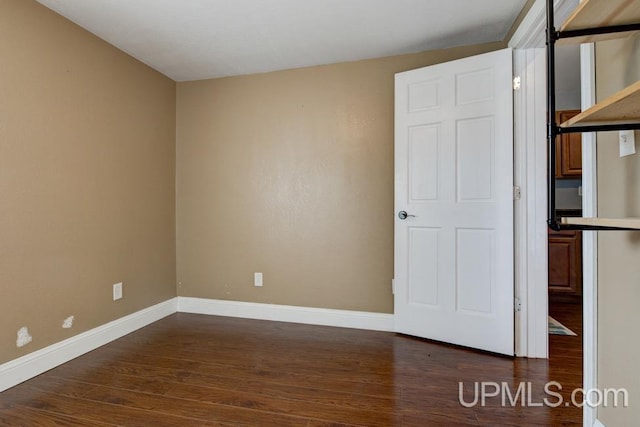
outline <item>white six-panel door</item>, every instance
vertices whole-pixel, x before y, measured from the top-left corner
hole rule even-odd
[[[513,303],[513,149],[512,112],[512,51],[508,49],[397,74],[395,96],[395,322],[398,332],[499,353],[513,355],[514,344]],[[406,211],[406,220],[398,215]]]

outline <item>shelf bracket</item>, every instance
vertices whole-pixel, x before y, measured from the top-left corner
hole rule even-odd
[[[636,23],[632,24],[628,24],[601,27],[580,29],[560,31],[554,32],[554,38],[556,41],[562,39],[569,38],[582,37],[586,36],[607,34],[627,32],[636,31],[640,31],[640,23]]]
[[[575,133],[601,132],[610,131],[633,130],[640,128],[640,123],[616,123],[614,124],[592,125],[577,125],[570,127],[556,127],[555,134],[557,135]]]

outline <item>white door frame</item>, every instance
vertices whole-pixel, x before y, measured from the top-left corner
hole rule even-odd
[[[597,389],[597,319],[598,297],[597,288],[598,266],[597,260],[598,232],[594,231],[583,231],[583,364],[584,368],[583,377],[583,389],[588,390]],[[583,217],[597,217],[597,164],[596,133],[583,133],[582,138],[582,159],[583,167],[582,184],[583,194],[582,199]],[[592,106],[596,101],[595,74],[595,49],[594,44],[583,44],[581,48],[581,101],[583,110]],[[600,425],[597,419],[597,409],[585,404],[583,411],[584,426]]]
[[[547,320],[548,308],[547,284],[548,280],[548,249],[547,208],[547,183],[546,118],[546,79],[545,50],[538,48],[514,50],[514,72],[521,80],[521,88],[514,93],[514,185],[520,187],[522,197],[515,202],[514,214],[515,256],[515,295],[519,303],[516,308],[515,319],[516,329],[515,333],[516,355],[524,357],[548,358]]]
[[[520,298],[522,309],[516,313],[516,351],[518,356],[529,357],[548,357],[548,338],[546,325],[548,298],[546,208],[544,221],[540,218],[539,207],[546,207],[547,198],[546,183],[547,156],[546,147],[541,141],[546,141],[546,56],[538,49],[544,46],[546,22],[546,0],[537,0],[509,42],[515,53],[514,74],[521,77],[521,90],[514,95],[514,174],[515,185],[521,186],[522,198],[516,203],[515,216],[515,269],[516,297]],[[583,388],[587,390],[597,388],[597,232],[583,232],[583,351],[584,365]],[[583,151],[583,216],[597,216],[597,180],[595,134],[582,134]],[[594,45],[581,45],[581,93],[583,110],[595,103],[595,62]],[[570,0],[555,0],[556,20],[561,23],[575,6]],[[596,409],[585,405],[583,411],[583,425],[590,427],[598,424]]]
[[[521,198],[515,206],[515,295],[520,303],[520,310],[516,312],[516,355],[524,357],[548,358],[547,318],[548,314],[548,264],[547,184],[546,112],[547,108],[546,89],[546,55],[545,50],[546,0],[536,0],[509,42],[509,47],[514,48],[514,75],[520,77],[522,87],[514,92],[514,184],[521,188]],[[575,0],[555,0],[556,19],[561,23],[575,8]]]

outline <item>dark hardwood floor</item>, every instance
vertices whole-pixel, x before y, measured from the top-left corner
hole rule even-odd
[[[549,307],[549,315],[563,324],[578,335],[575,337],[571,336],[549,335],[549,348],[552,362],[557,357],[561,357],[567,364],[570,360],[572,365],[578,364],[582,366],[582,340],[583,334],[582,305],[574,303],[566,303],[552,302]],[[582,382],[582,372],[580,372],[580,382]]]
[[[573,389],[581,386],[580,337],[551,337],[551,357],[549,361],[507,358],[389,333],[186,314],[179,313],[166,318],[0,394],[0,425],[7,426],[246,426],[454,426],[475,425],[546,426],[581,425],[581,409],[571,406],[552,407],[521,405],[503,407],[499,396],[487,399],[485,406],[465,407],[459,402],[459,382],[464,382],[464,402],[472,403],[474,382],[506,382],[514,395],[520,382],[531,382],[531,395],[526,399],[538,405],[545,396],[542,386],[550,380],[562,383],[565,400]],[[551,314],[577,332],[580,328],[561,312]]]

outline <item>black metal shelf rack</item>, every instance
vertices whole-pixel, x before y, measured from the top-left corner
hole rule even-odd
[[[563,39],[635,31],[640,31],[640,23],[608,26],[562,31],[556,31],[554,20],[554,0],[547,0],[546,12],[547,16],[546,44],[547,60],[547,126],[548,160],[548,224],[550,228],[557,231],[562,230],[635,230],[639,228],[633,228],[603,225],[564,224],[558,221],[556,209],[556,193],[555,189],[556,181],[555,173],[556,163],[556,151],[557,137],[561,134],[609,131],[630,130],[640,129],[640,121],[636,123],[622,123],[566,127],[562,127],[556,122],[555,69],[555,46],[557,41]]]

